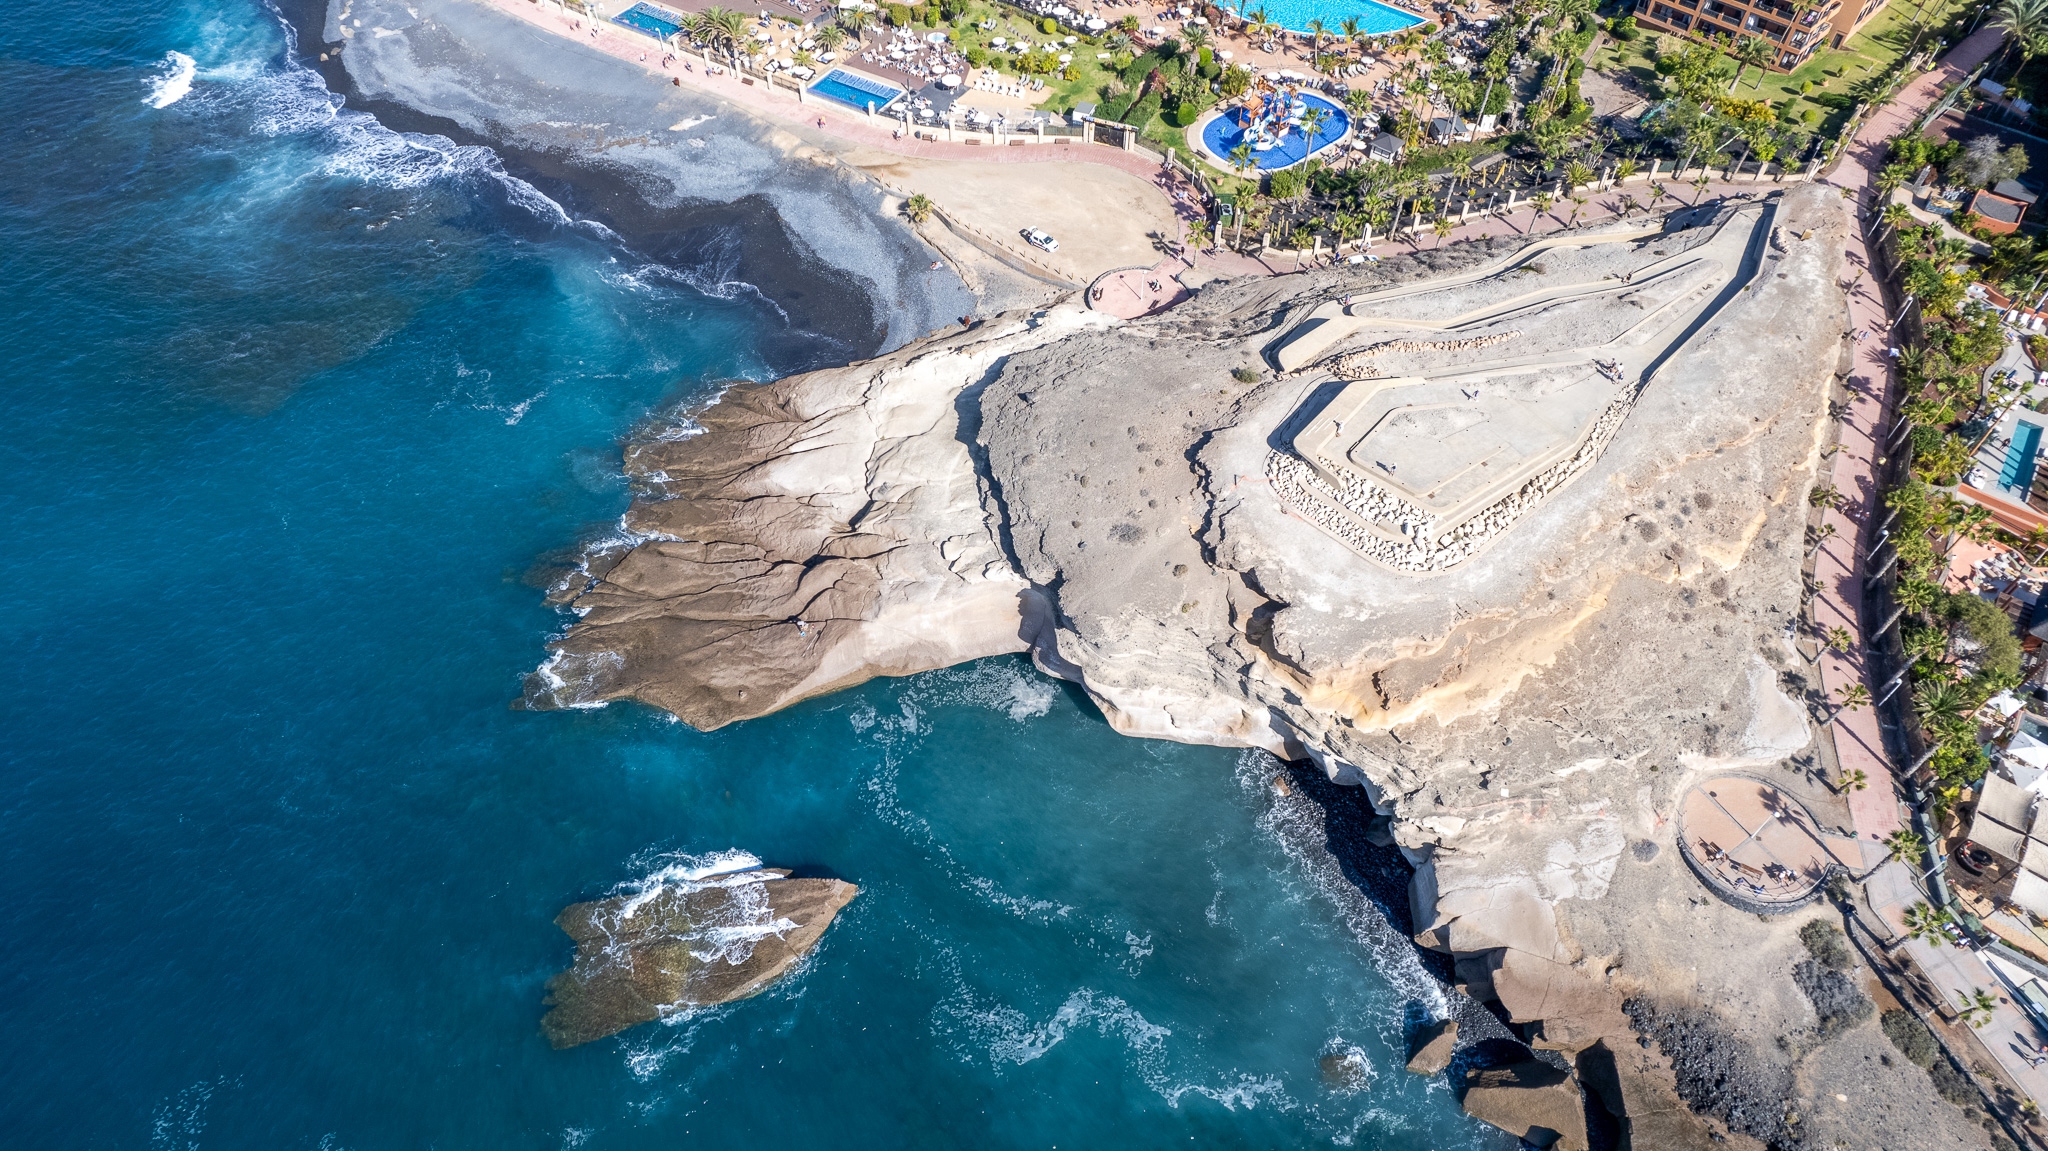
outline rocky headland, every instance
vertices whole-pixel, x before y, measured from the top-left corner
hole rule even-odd
[[[1805,666],[1788,639],[1798,614],[1808,503],[1844,351],[1840,253],[1849,218],[1832,189],[1797,186],[1788,192],[1552,236],[1486,241],[1279,279],[1214,280],[1169,314],[1120,323],[1073,301],[1001,315],[841,368],[732,387],[716,405],[641,429],[624,452],[638,494],[617,536],[591,545],[550,594],[580,617],[528,683],[527,705],[544,708],[635,698],[707,730],[859,682],[1012,651],[1083,687],[1121,733],[1264,750],[1365,790],[1413,871],[1408,912],[1417,944],[1451,957],[1457,988],[1486,1003],[1528,1043],[1525,1063],[1473,1068],[1467,1104],[1494,1123],[1569,1148],[1608,1130],[1632,1146],[1980,1146],[1985,1136],[1889,1051],[1873,1026],[1825,1030],[1792,976],[1806,914],[1762,917],[1712,899],[1679,860],[1672,816],[1690,781],[1729,771],[1764,775],[1835,824],[1848,822],[1840,799],[1817,781]],[[1583,1098],[1592,1126],[1556,1123]]]

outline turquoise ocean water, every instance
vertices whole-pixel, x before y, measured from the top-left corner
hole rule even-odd
[[[635,706],[536,715],[507,708],[564,618],[542,606],[528,568],[624,511],[617,444],[637,421],[708,395],[716,378],[782,371],[803,354],[769,307],[727,278],[651,265],[499,171],[490,153],[392,133],[332,105],[316,77],[287,59],[283,26],[259,4],[108,0],[89,9],[12,5],[0,12],[0,237],[9,338],[0,401],[0,573],[10,591],[0,839],[1,1131],[19,1148],[1298,1147],[1500,1147],[1436,1086],[1401,1071],[1402,1019],[1438,1009],[1436,984],[1319,853],[1321,813],[1299,799],[1275,806],[1265,757],[1118,738],[1076,693],[1009,659],[879,683],[705,736]],[[560,908],[730,849],[857,882],[865,888],[799,974],[763,997],[559,1053],[538,1036],[543,982],[571,953],[550,920]],[[1325,1084],[1318,1058],[1353,1051],[1369,1070],[1342,1090]]]

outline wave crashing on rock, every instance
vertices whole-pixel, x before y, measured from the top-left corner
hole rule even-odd
[[[757,860],[745,856],[744,869],[708,875],[703,868],[665,869],[634,889],[608,899],[569,905],[554,920],[577,944],[573,966],[550,979],[542,1030],[556,1050],[579,1045],[682,1011],[721,1004],[759,994],[813,949],[838,912],[860,892],[858,886],[835,879],[791,878],[788,870],[760,868]]]

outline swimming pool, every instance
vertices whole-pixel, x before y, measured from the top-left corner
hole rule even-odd
[[[1373,0],[1249,0],[1246,11],[1265,10],[1268,20],[1296,32],[1308,32],[1308,20],[1321,18],[1330,32],[1337,32],[1342,21],[1350,16],[1358,18],[1362,35],[1376,35],[1400,31],[1426,23],[1422,16]]]
[[[1999,486],[2009,492],[2018,492],[2022,498],[2031,490],[2037,463],[2036,457],[2042,440],[2043,430],[2041,426],[2024,420],[2017,421],[1999,479]]]
[[[871,78],[836,68],[810,86],[809,91],[865,112],[871,103],[876,111],[881,111],[896,99],[904,94],[904,90]]]
[[[1288,123],[1285,133],[1268,133],[1265,138],[1268,147],[1260,148],[1260,133],[1250,128],[1251,115],[1246,108],[1237,107],[1208,121],[1202,128],[1201,143],[1216,161],[1226,168],[1230,166],[1230,153],[1242,144],[1253,143],[1253,164],[1257,170],[1268,171],[1291,166],[1323,150],[1343,137],[1350,130],[1350,116],[1339,104],[1312,93],[1299,93],[1303,110],[1313,107],[1324,112],[1324,121],[1311,137],[1304,134],[1299,123]]]
[[[642,1],[612,17],[613,22],[664,41],[679,31],[682,26],[680,19],[673,14]]]

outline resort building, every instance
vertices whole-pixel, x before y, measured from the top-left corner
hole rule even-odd
[[[1980,226],[1988,231],[2002,236],[2017,232],[2028,206],[2027,202],[1988,191],[1979,190],[1970,204],[1969,210],[1980,217]]]
[[[1819,48],[1838,47],[1886,6],[1885,0],[1637,0],[1635,14],[1639,22],[1652,30],[1703,39],[1723,35],[1734,41],[1757,35],[1778,48],[1772,67],[1778,71],[1791,71],[1807,61]]]

